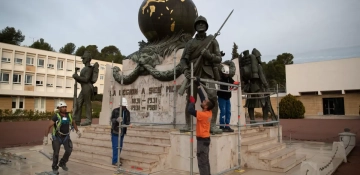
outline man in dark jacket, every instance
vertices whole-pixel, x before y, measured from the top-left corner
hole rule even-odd
[[[112,112],[111,119],[112,124],[111,131],[111,136],[113,153],[112,160],[112,165],[116,165],[116,164],[118,160],[118,147],[119,127],[119,123],[121,123],[123,125],[130,125],[130,113],[126,106],[128,106],[127,101],[125,98],[122,98],[122,104],[119,104],[119,107],[114,109]],[[120,143],[120,152],[121,152],[123,145],[124,136],[125,136],[127,129],[127,127],[125,127],[121,129]],[[120,116],[120,108],[121,107],[122,107],[122,113]],[[121,166],[121,161],[120,164]]]
[[[219,123],[225,125],[226,123],[226,126],[220,126],[220,129],[222,129],[224,133],[225,132],[234,132],[234,130],[230,128],[229,123],[230,123],[231,113],[231,104],[230,100],[231,96],[231,92],[218,91],[217,93],[218,97],[218,101],[220,112]],[[225,65],[224,64],[221,71],[222,73],[220,82],[239,85],[239,82],[234,81],[229,75],[229,67],[228,67]],[[220,89],[223,90],[229,90],[229,87],[226,85],[220,85]]]

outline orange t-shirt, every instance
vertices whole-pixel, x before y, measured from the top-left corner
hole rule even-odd
[[[210,137],[210,126],[212,115],[212,111],[210,110],[208,111],[197,111],[196,116],[197,120],[196,129],[196,136],[198,137],[205,138]]]

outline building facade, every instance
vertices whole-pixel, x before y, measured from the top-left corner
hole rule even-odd
[[[304,116],[327,116],[331,115],[346,116],[360,116],[360,67],[360,58],[347,58],[349,59],[344,59],[298,64],[286,65],[286,87],[287,93],[296,96],[299,100],[303,102],[306,111]]]
[[[81,70],[84,66],[80,57],[77,56],[42,50],[1,43],[0,44],[0,56],[1,60],[0,65],[0,109],[8,109],[17,110],[15,109],[46,111],[53,111],[56,107],[57,102],[61,100],[65,101],[68,106],[68,111],[72,111],[75,80],[71,77],[75,72],[75,64]],[[106,64],[111,64],[113,63],[92,59],[91,64],[98,62],[99,66],[99,76],[97,81],[94,86],[98,87],[98,94],[102,94],[104,90],[104,85]],[[81,92],[81,87],[79,83],[77,93]],[[122,70],[122,65],[114,63],[114,66],[119,66]]]

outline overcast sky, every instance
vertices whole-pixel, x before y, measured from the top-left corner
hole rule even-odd
[[[220,44],[220,49],[226,53],[226,59],[230,59],[233,42],[237,43],[240,52],[247,49],[257,48],[264,55],[275,56],[284,52],[289,52],[294,54],[296,61],[296,54],[315,50],[332,48],[356,46],[360,45],[360,0],[246,0],[193,0],[198,10],[199,15],[205,16],[209,24],[208,34],[214,34],[233,8],[234,12],[222,30],[221,35],[217,38]],[[10,26],[19,29],[25,34],[26,38],[22,45],[31,45],[33,40],[44,38],[46,42],[50,43],[57,52],[65,43],[72,42],[77,46],[94,44],[98,46],[100,51],[106,45],[116,45],[125,56],[138,50],[138,42],[146,39],[141,32],[138,25],[138,10],[143,0],[9,0],[3,0],[0,7],[0,29]]]

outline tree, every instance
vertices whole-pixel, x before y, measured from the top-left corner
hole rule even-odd
[[[263,69],[264,71],[270,87],[275,87],[277,83],[281,87],[285,87],[286,85],[286,74],[285,65],[292,64],[293,64],[293,60],[294,56],[290,53],[284,53],[282,54],[277,56],[277,58],[270,61],[266,64],[263,63]]]
[[[49,43],[45,42],[43,38],[41,38],[41,39],[34,42],[30,47],[30,48],[34,48],[44,50],[51,51],[55,51],[51,46]]]
[[[280,103],[279,104],[279,112],[280,118],[287,119],[293,119],[300,118],[304,118],[305,110],[305,108],[302,102],[296,99],[296,97],[295,97],[290,94],[288,94],[288,95],[281,99]]]
[[[98,59],[99,60],[100,53],[99,52],[97,48],[99,48],[95,45],[88,45],[85,49],[90,52],[93,59]]]
[[[76,45],[75,44],[70,42],[71,43],[67,43],[63,48],[62,46],[59,50],[60,53],[70,54],[73,54],[76,48]]]
[[[101,51],[101,60],[106,61],[110,61],[108,62],[114,61],[116,63],[122,63],[122,60],[125,56],[122,55],[120,51],[116,46],[111,45],[104,47]]]
[[[239,58],[239,54],[237,50],[238,50],[238,47],[234,41],[232,52],[232,60],[236,58]]]
[[[20,45],[20,43],[24,41],[25,37],[26,36],[21,34],[23,33],[19,30],[16,31],[14,27],[7,27],[1,31],[0,34],[0,42],[16,45]]]
[[[83,56],[84,53],[86,49],[85,46],[80,46],[82,47],[78,47],[75,53],[76,56]]]

